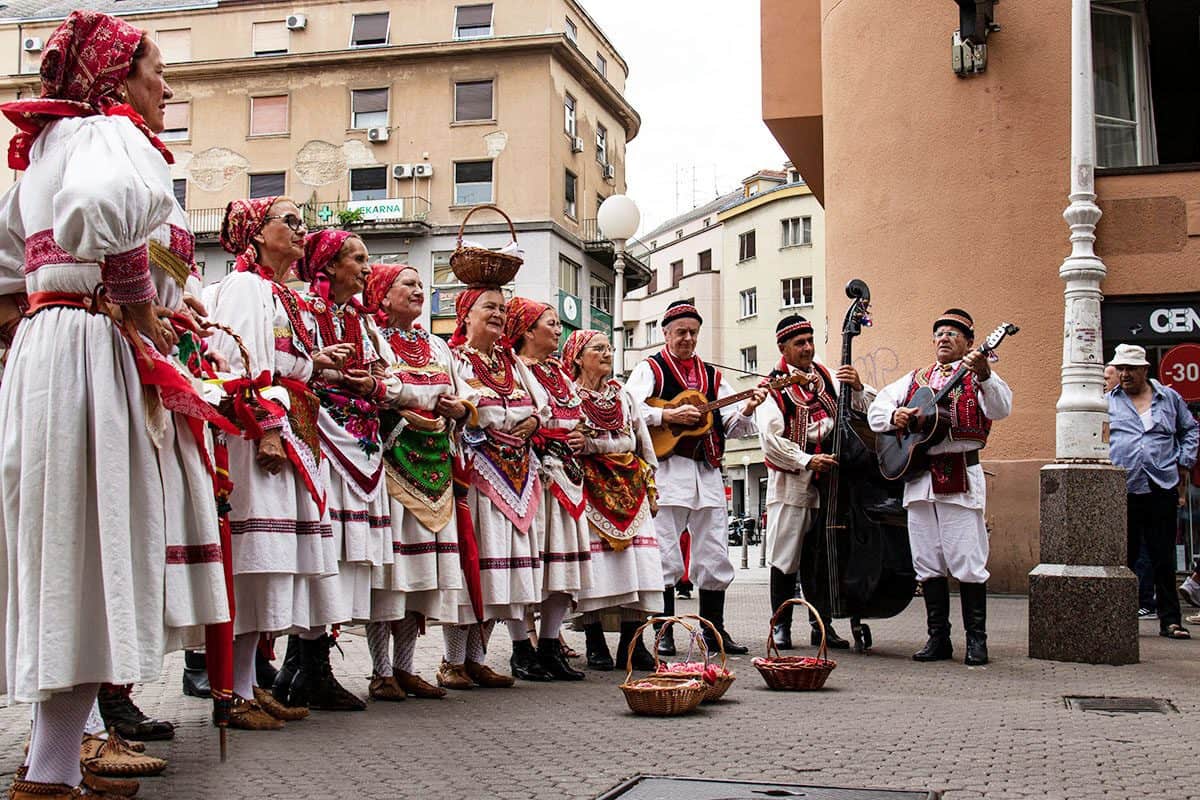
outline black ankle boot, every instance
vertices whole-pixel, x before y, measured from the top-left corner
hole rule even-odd
[[[788,600],[795,596],[797,580],[797,573],[787,574],[772,566],[770,573],[770,598],[772,615]],[[772,636],[775,646],[780,650],[789,650],[793,649],[791,630],[793,615],[793,606],[788,606],[779,616],[778,620],[772,631]]]
[[[211,689],[207,672],[205,653],[189,650],[184,652],[185,664],[183,673],[182,690],[184,695],[201,698],[209,698],[211,694]]]
[[[929,579],[923,582],[923,595],[927,613],[927,626],[929,638],[925,646],[911,657],[914,661],[927,662],[952,659],[953,655],[952,643],[950,637],[951,628],[949,620],[949,586],[947,577]]]
[[[826,649],[848,649],[850,645],[848,641],[839,636],[834,628],[831,616],[823,609],[819,609],[821,613],[821,618],[824,623],[826,636]],[[810,636],[810,642],[812,646],[819,647],[821,638],[820,627],[817,623],[814,616],[810,610],[809,615],[811,631]]]
[[[978,666],[987,664],[989,660],[987,646],[986,621],[986,583],[959,583],[962,607],[963,626],[966,632],[966,656],[963,663],[969,666]]]
[[[738,643],[730,636],[724,625],[724,614],[725,594],[724,590],[709,590],[699,589],[699,615],[711,623],[722,640],[725,654],[738,655],[749,653],[749,648]],[[712,631],[706,626],[702,626],[705,643],[711,653],[718,654],[721,648]]]
[[[673,627],[668,627],[658,640],[657,651],[658,656],[670,657],[677,654],[673,636]],[[664,605],[663,616],[668,618],[675,615],[675,598],[673,586],[667,586],[664,591],[663,600]],[[657,634],[661,631],[663,623],[654,623],[653,628]],[[617,658],[624,658],[619,653]]]
[[[617,666],[622,669],[627,669],[630,648],[632,647],[632,666],[635,671],[651,671],[655,669],[655,660],[645,645],[641,637],[636,635],[641,623],[634,621],[625,621],[621,623],[620,640],[618,646],[618,654],[619,662]]]
[[[278,675],[278,671],[267,657],[261,650],[257,650],[255,664],[257,685],[261,687],[273,687]]]
[[[614,660],[606,642],[602,623],[597,622],[586,625],[584,629],[586,640],[586,656],[588,668],[599,671],[612,671],[614,667]]]
[[[554,680],[573,681],[584,680],[585,674],[581,671],[574,669],[563,654],[561,642],[556,638],[538,638],[537,655],[538,661],[543,670]]]
[[[542,666],[539,660],[537,652],[529,641],[524,639],[512,642],[512,655],[510,659],[510,667],[515,678],[528,681],[539,682],[547,682],[553,680],[551,676]]]
[[[123,685],[102,684],[98,692],[97,703],[106,728],[115,728],[118,734],[127,739],[139,741],[164,740],[174,739],[175,734],[174,725],[169,722],[151,718],[135,705],[131,698],[131,685]]]
[[[289,635],[287,641],[284,659],[271,688],[272,693],[276,700],[286,705],[294,707],[308,707],[308,697],[306,689],[306,679],[302,677],[298,684],[296,680],[297,675],[301,672],[303,647],[299,635]]]
[[[343,687],[334,676],[330,659],[330,652],[335,645],[334,638],[327,633],[314,640],[302,640],[303,652],[307,656],[301,673],[307,673],[307,690],[309,707],[317,710],[336,711],[365,711],[366,703]]]

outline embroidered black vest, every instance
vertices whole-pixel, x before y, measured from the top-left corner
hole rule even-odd
[[[672,455],[705,462],[713,468],[720,468],[725,448],[725,431],[720,408],[712,411],[713,423],[711,430],[702,436],[684,437],[679,440]],[[681,384],[668,364],[663,352],[652,354],[648,359],[655,379],[654,396],[669,401],[690,387]],[[714,367],[701,362],[708,387],[704,393],[709,401],[716,401],[720,383],[720,374]]]
[[[819,452],[820,441],[810,437],[810,423],[828,417],[837,417],[837,401],[830,389],[833,384],[832,376],[824,366],[814,363],[814,369],[821,379],[821,384],[810,391],[795,385],[770,392],[781,409],[784,420],[784,434],[787,439],[797,444],[807,453]],[[789,372],[782,366],[772,371],[769,378],[776,379],[789,376]],[[789,471],[768,462],[767,467],[782,471]]]

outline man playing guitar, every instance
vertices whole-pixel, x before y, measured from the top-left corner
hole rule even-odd
[[[911,548],[917,579],[923,583],[929,638],[924,648],[912,656],[917,661],[947,660],[953,657],[950,635],[948,575],[959,581],[967,650],[965,662],[969,666],[987,664],[986,627],[986,587],[989,546],[984,516],[986,484],[978,453],[985,446],[992,422],[1009,416],[1013,395],[1008,385],[992,371],[985,355],[971,348],[974,342],[973,320],[967,312],[953,307],[934,321],[933,329],[936,363],[912,372],[881,390],[867,411],[871,429],[881,434],[914,425],[917,410],[906,405],[921,385],[938,392],[962,364],[969,370],[961,385],[948,394],[951,418],[950,435],[928,450],[932,465],[907,483],[904,494]]]
[[[837,410],[837,393],[842,382],[852,387],[852,407],[863,412],[875,395],[874,389],[863,385],[854,366],[841,365],[834,376],[815,359],[813,325],[801,315],[790,315],[777,324],[777,344],[782,357],[771,378],[799,372],[815,376],[815,382],[805,387],[798,385],[772,391],[758,409],[756,420],[768,471],[766,532],[770,556],[770,589],[772,612],[795,595],[804,539],[818,517],[820,493],[814,477],[834,466],[834,455],[821,451],[822,441],[833,431]],[[849,648],[849,643],[834,632],[824,593],[810,599],[823,615],[829,648]],[[792,649],[790,606],[772,632],[777,648]],[[820,635],[814,620],[811,642],[819,645]]]
[[[684,571],[678,537],[685,528],[691,534],[691,579],[699,591],[699,613],[721,633],[727,654],[745,654],[749,649],[733,641],[724,628],[725,591],[735,575],[728,554],[728,522],[723,482],[720,470],[726,438],[755,435],[754,412],[766,395],[766,389],[757,389],[737,412],[714,410],[713,428],[701,436],[683,437],[670,455],[660,458],[656,476],[659,509],[655,522],[665,581],[664,614],[674,614],[674,586]],[[694,304],[678,300],[668,307],[661,321],[667,346],[634,367],[625,388],[639,405],[646,424],[652,428],[668,424],[688,427],[700,424],[702,416],[694,406],[655,408],[646,403],[651,397],[669,401],[687,389],[699,390],[711,402],[734,394],[720,372],[694,355],[702,320]],[[675,655],[669,627],[659,643],[661,655]],[[710,650],[717,648],[708,629],[704,628]]]

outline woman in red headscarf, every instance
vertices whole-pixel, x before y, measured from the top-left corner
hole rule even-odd
[[[3,660],[4,682],[11,700],[36,703],[28,757],[9,795],[16,798],[77,796],[78,784],[98,790],[93,778],[80,774],[79,744],[99,683],[128,684],[158,679],[165,649],[179,641],[184,628],[228,620],[210,482],[203,475],[204,422],[211,412],[166,358],[177,337],[160,315],[180,303],[190,264],[190,235],[172,194],[168,153],[154,133],[163,129],[162,103],[171,97],[155,43],[124,21],[94,12],[75,12],[52,34],[42,55],[42,97],[7,104],[0,109],[19,129],[9,147],[9,165],[26,173],[0,202],[0,264],[5,292],[23,288],[29,293],[29,315],[16,332],[0,394],[0,487],[9,578]],[[24,288],[14,278],[24,272]]]
[[[291,685],[302,660],[308,664],[333,645],[324,627],[349,618],[338,584],[338,556],[327,512],[318,433],[319,401],[306,385],[316,371],[341,368],[351,348],[345,344],[319,348],[306,324],[303,299],[284,283],[304,253],[305,226],[299,208],[288,198],[270,197],[230,202],[220,236],[223,248],[237,256],[236,270],[205,294],[212,317],[237,332],[240,341],[218,332],[211,343],[228,360],[232,374],[249,386],[238,392],[237,412],[249,439],[229,439],[229,471],[234,487],[229,497],[235,598],[234,695],[232,726],[257,730],[279,729],[285,719],[299,719],[304,713],[287,707],[307,705]],[[255,682],[255,649],[261,633],[291,632],[305,636],[304,660],[298,645],[291,648],[275,683],[283,704]],[[307,669],[304,695],[320,681]]]
[[[369,690],[372,698],[395,701],[406,697],[435,698],[445,696],[445,690],[431,685],[414,673],[413,658],[417,637],[427,620],[457,619],[457,606],[465,601],[452,484],[452,439],[457,419],[469,424],[471,408],[457,398],[453,356],[447,344],[415,323],[421,314],[425,295],[418,271],[409,265],[373,265],[363,298],[380,328],[379,350],[389,362],[389,374],[399,386],[395,397],[390,397],[381,415],[381,432],[392,525],[391,561],[375,571],[371,607],[372,621],[365,628],[374,668]],[[464,690],[473,684],[466,676],[440,675],[444,687]]]
[[[585,674],[572,668],[564,656],[559,637],[562,622],[581,590],[591,585],[591,553],[587,529],[581,518],[585,506],[578,454],[584,446],[583,434],[579,430],[581,402],[572,382],[554,357],[563,330],[556,311],[547,304],[515,296],[509,302],[504,341],[534,378],[532,388],[541,403],[549,409],[549,419],[534,439],[544,491],[535,526],[539,537],[543,566],[541,618],[536,657],[532,658],[520,648],[514,647],[513,674],[531,679],[582,680]],[[515,642],[525,639],[524,625],[509,628]]]

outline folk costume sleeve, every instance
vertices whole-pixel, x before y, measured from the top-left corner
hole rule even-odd
[[[979,393],[980,408],[985,416],[992,421],[1002,420],[1011,414],[1012,406],[1012,391],[1006,382],[993,371],[987,381],[976,380],[975,384]]]
[[[742,413],[740,405],[730,407],[721,414],[727,438],[749,437],[757,434],[757,427],[753,415],[747,416]],[[722,374],[718,391],[718,399],[723,399],[733,394],[733,390]]]
[[[897,408],[901,407],[912,379],[913,373],[906,374],[900,379],[879,390],[873,401],[871,401],[867,410],[868,421],[872,430],[879,433],[894,430],[895,426],[892,423],[893,414]]]
[[[878,395],[877,390],[864,382],[862,391],[852,391],[851,400],[851,406],[853,410],[861,412],[866,412],[871,404]]]
[[[635,453],[653,469],[657,469],[658,462],[653,443],[649,433],[648,427],[644,419],[636,413],[637,404],[626,390],[621,390],[620,395],[630,419],[636,440]]]
[[[13,186],[0,201],[0,295],[8,295],[26,292],[25,277],[23,271],[25,260],[25,236],[22,217],[20,212],[19,187]]]
[[[655,383],[653,373],[647,361],[642,361],[636,365],[625,384],[625,388],[639,410],[641,416],[647,426],[658,426],[662,424],[662,409],[650,407],[645,401],[654,393]]]
[[[90,117],[80,121],[78,130],[68,141],[62,185],[53,197],[53,238],[60,247],[82,261],[99,263],[106,292],[112,301],[120,304],[147,302],[158,296],[151,278],[147,242],[151,232],[167,221],[175,203],[164,159],[128,119],[117,117]]]
[[[785,421],[783,413],[774,395],[769,395],[756,411],[756,421],[761,444],[766,460],[781,469],[788,470],[805,470],[811,458],[796,442],[789,440],[785,434]]]

